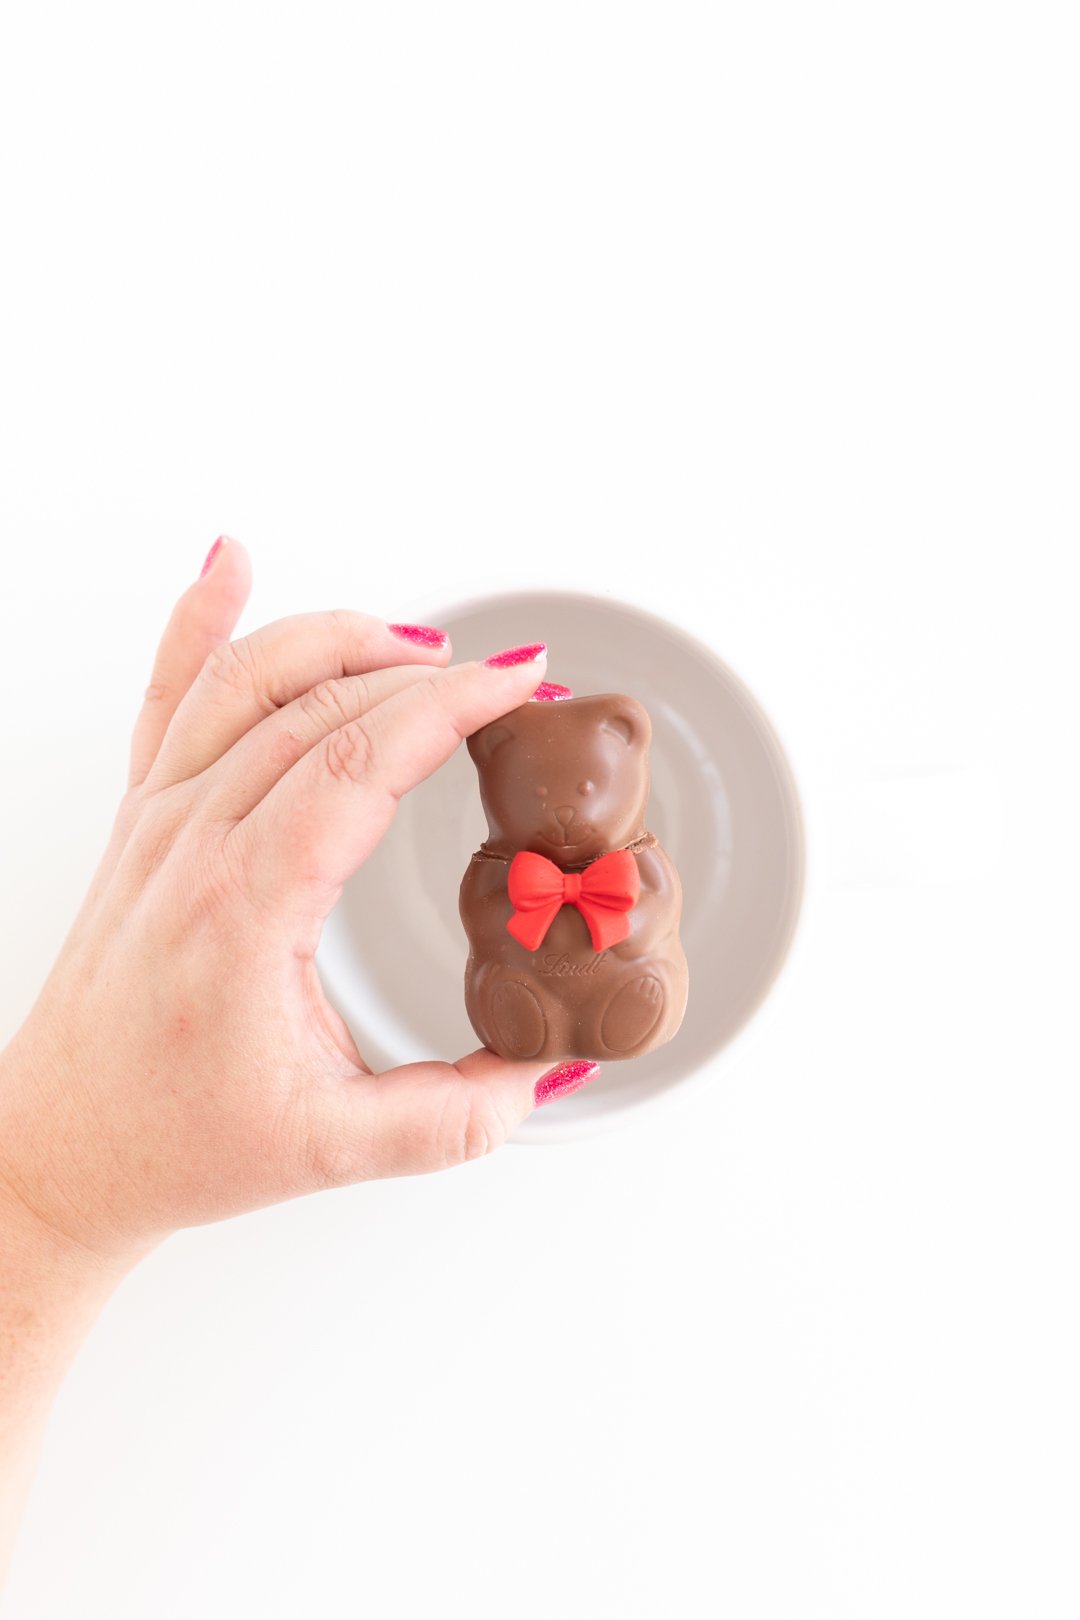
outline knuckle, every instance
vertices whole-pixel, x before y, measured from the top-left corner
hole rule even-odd
[[[158,680],[153,680],[144,690],[144,702],[151,706],[161,703],[168,698],[170,689],[164,681]]]
[[[355,694],[350,683],[340,679],[328,679],[318,683],[300,696],[299,707],[305,717],[326,730],[337,729],[355,719],[364,706],[363,691]]]
[[[461,741],[464,735],[452,701],[451,691],[444,673],[440,671],[431,671],[417,686],[418,700],[442,726],[449,727]]]
[[[275,693],[272,672],[265,668],[256,635],[221,644],[209,654],[202,668],[202,679],[214,688],[224,692],[227,698],[239,695],[249,704],[253,698],[266,715],[272,713],[282,705]]]
[[[124,797],[121,808],[128,831],[124,857],[134,872],[140,885],[145,884],[167,861],[176,843],[183,825],[184,808],[169,794],[150,796],[141,788],[135,788]]]
[[[327,617],[330,624],[346,642],[352,642],[367,633],[370,629],[372,622],[368,616],[355,610],[340,608],[328,610]]]
[[[145,780],[134,784],[127,788],[121,800],[119,808],[119,814],[126,822],[133,824],[138,820],[151,796],[146,787]]]
[[[171,865],[171,876],[185,928],[216,945],[232,949],[240,939],[248,939],[256,907],[243,862],[227,842],[203,829],[194,832],[189,825],[180,832],[175,845],[176,860]]]
[[[208,683],[232,691],[248,692],[254,683],[253,664],[249,642],[245,639],[233,642],[224,642],[212,650],[205,660],[202,671],[203,676]]]
[[[374,747],[370,732],[362,722],[354,721],[330,733],[326,743],[325,761],[328,774],[336,780],[356,784],[362,782],[370,773],[373,761]]]
[[[119,804],[114,823],[115,829],[125,842],[132,836],[140,821],[147,799],[147,795],[144,782],[139,782],[127,788]]]
[[[447,1164],[462,1163],[485,1157],[504,1144],[507,1134],[506,1125],[488,1092],[468,1088],[462,1093],[455,1087],[457,1094],[454,1105],[445,1112],[442,1129],[441,1156]]]
[[[309,1134],[303,1152],[307,1177],[317,1189],[329,1189],[353,1184],[367,1176],[370,1153],[369,1144],[356,1133],[339,1128],[317,1130]]]

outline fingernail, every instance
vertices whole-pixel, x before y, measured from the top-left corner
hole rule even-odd
[[[537,687],[529,701],[561,701],[574,697],[571,689],[557,683],[541,682]]]
[[[502,669],[537,661],[544,657],[547,651],[546,644],[541,642],[512,648],[492,655],[484,661],[486,668]]]
[[[536,1085],[534,1093],[535,1106],[539,1107],[575,1091],[594,1079],[600,1074],[600,1066],[592,1060],[575,1060],[562,1064],[543,1075]]]
[[[228,541],[230,537],[223,534],[215,540],[206,557],[199,576],[201,578],[205,577],[212,567],[220,551]]]
[[[439,629],[421,625],[393,623],[387,626],[391,632],[402,639],[427,648],[444,648],[449,640],[447,633]]]

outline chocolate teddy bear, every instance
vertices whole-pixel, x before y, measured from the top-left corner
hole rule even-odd
[[[465,975],[466,1009],[481,1042],[501,1056],[516,1059],[620,1059],[641,1055],[671,1038],[681,1024],[687,996],[687,967],[678,932],[682,892],[674,865],[644,824],[649,788],[647,755],[652,729],[644,707],[625,695],[601,695],[527,704],[474,733],[467,744],[477,769],[490,834],[468,866],[460,890],[460,913],[471,947]]]

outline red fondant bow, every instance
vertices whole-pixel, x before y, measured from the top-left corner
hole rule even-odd
[[[565,872],[542,855],[527,851],[516,853],[509,867],[508,894],[515,911],[507,923],[508,931],[528,950],[537,950],[563,904],[575,905],[586,922],[595,951],[601,951],[625,939],[631,931],[627,914],[639,899],[640,879],[636,858],[626,849],[604,855],[579,873]]]

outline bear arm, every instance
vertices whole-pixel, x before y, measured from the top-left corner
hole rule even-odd
[[[631,929],[629,937],[613,948],[615,955],[625,959],[633,959],[650,953],[678,927],[680,891],[674,867],[666,853],[657,845],[636,854],[641,887],[638,901],[629,914]]]
[[[503,920],[511,914],[507,890],[507,864],[494,860],[472,860],[466,869],[460,889],[459,913],[467,934],[471,933],[470,922],[474,925],[480,921],[489,926],[496,920]],[[470,909],[471,917],[466,917],[466,907]]]

